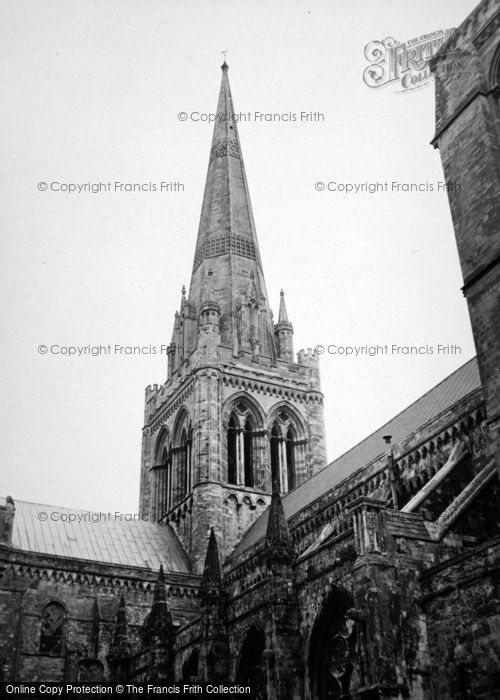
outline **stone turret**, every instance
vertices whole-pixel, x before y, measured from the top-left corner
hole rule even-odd
[[[293,338],[293,326],[289,321],[285,301],[284,291],[281,289],[280,296],[280,302],[278,322],[274,326],[278,354],[279,358],[284,360],[290,363],[294,363]]]
[[[173,643],[174,629],[171,615],[167,602],[167,594],[164,575],[163,566],[160,567],[154,589],[152,607],[145,624],[143,641],[145,647],[149,653],[149,672],[148,679],[157,681],[166,680],[173,680]]]
[[[205,605],[210,604],[214,601],[219,601],[224,594],[223,580],[216,536],[213,528],[211,528],[200,587],[199,595],[201,603]]]
[[[115,683],[122,683],[128,680],[131,656],[131,647],[129,638],[128,629],[125,598],[122,596],[119,603],[113,639],[107,658],[111,672],[111,680]]]
[[[214,683],[227,681],[228,673],[228,667],[227,663],[229,648],[227,629],[226,609],[227,599],[222,573],[216,536],[213,527],[210,534],[203,572],[200,587],[199,596],[203,621],[203,642],[200,663],[203,677],[205,681]]]
[[[213,362],[217,361],[217,348],[220,343],[220,322],[221,308],[219,304],[216,300],[212,270],[209,269],[205,282],[199,315],[198,326],[198,347],[204,351],[206,362]]]
[[[268,605],[266,632],[266,638],[273,641],[265,655],[267,676],[272,688],[272,697],[282,700],[293,697],[293,680],[301,663],[299,650],[300,646],[299,612],[297,594],[294,582],[293,564],[295,557],[293,545],[283,509],[278,483],[274,480],[265,541],[265,559],[268,576],[266,584],[267,588],[265,595]]]
[[[293,560],[294,556],[293,547],[288,527],[284,513],[279,488],[277,481],[273,481],[272,494],[266,533],[266,547],[268,551],[268,560],[271,564],[273,569],[279,564],[290,564]]]
[[[4,505],[0,505],[0,545],[11,546],[12,542],[12,536],[15,511],[15,507],[14,502],[11,496],[7,496]]]

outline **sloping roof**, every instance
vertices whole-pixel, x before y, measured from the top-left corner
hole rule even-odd
[[[147,521],[116,518],[114,513],[99,513],[20,501],[15,501],[15,513],[12,540],[12,547],[25,551],[132,567],[138,567],[158,571],[161,565],[169,572],[189,573],[189,563],[173,531],[170,526]]]
[[[282,498],[285,515],[288,519],[330,490],[356,471],[373,461],[384,452],[383,435],[391,434],[394,443],[400,443],[437,415],[442,413],[481,386],[477,362],[477,358],[473,358],[368,437],[332,462]],[[260,540],[266,532],[268,513],[267,509],[249,529],[230,557],[236,556]]]

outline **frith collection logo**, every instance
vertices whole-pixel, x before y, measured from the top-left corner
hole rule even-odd
[[[371,42],[365,46],[364,53],[366,59],[371,64],[363,71],[363,80],[369,88],[378,88],[393,84],[399,87],[398,91],[405,92],[421,87],[429,83],[432,77],[429,65],[430,60],[451,35],[454,29],[445,29],[420,36],[403,43],[391,37]],[[462,62],[458,53],[447,66],[450,71],[460,71],[462,67]]]

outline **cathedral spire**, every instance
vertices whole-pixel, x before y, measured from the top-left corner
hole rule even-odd
[[[253,337],[258,334],[259,354],[274,358],[275,349],[267,294],[238,132],[238,116],[235,112],[228,77],[228,66],[225,60],[222,66],[222,76],[217,107],[191,281],[186,302],[189,308],[199,314],[201,305],[205,301],[207,273],[210,269],[218,287],[214,300],[219,304],[221,311],[220,328],[222,345],[233,349],[234,355],[247,350],[250,355],[254,347]],[[246,312],[241,310],[246,301],[249,288],[256,301],[252,319],[245,317]],[[196,345],[196,338],[188,338],[192,346],[183,348],[186,356]],[[256,329],[250,342],[248,329],[250,325]]]
[[[279,479],[283,493],[298,486],[326,463],[323,422],[323,399],[320,386],[317,353],[303,351],[298,362],[293,361],[292,327],[282,298],[280,315],[273,321],[266,290],[238,134],[240,123],[248,120],[246,113],[235,113],[228,78],[228,65],[222,64],[221,82],[199,227],[195,260],[187,292],[182,292],[168,354],[168,378],[163,386],[151,385],[146,391],[141,477],[141,514],[161,522],[173,522],[176,535],[185,549],[197,575],[205,571],[203,587],[208,596],[200,599],[206,619],[217,609],[226,607],[226,579],[222,579],[216,544],[225,558],[240,541],[242,525],[248,528],[261,512],[251,504],[261,502],[261,495],[270,493],[273,478]],[[275,493],[268,539],[287,551],[286,522],[275,517],[281,506]],[[241,517],[234,519],[232,494],[235,488],[249,492],[241,504]],[[216,541],[213,533],[207,555],[210,527],[225,535]],[[280,560],[284,570],[293,559],[293,551],[290,558]],[[182,509],[184,526],[174,526]],[[273,556],[272,546],[264,555]],[[291,399],[281,403],[279,396]]]

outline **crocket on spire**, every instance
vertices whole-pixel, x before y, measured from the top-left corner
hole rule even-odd
[[[268,550],[270,559],[274,562],[293,559],[293,548],[289,531],[282,504],[281,498],[277,481],[274,480],[272,486],[272,493],[266,533],[266,546]]]
[[[172,619],[167,602],[167,595],[163,567],[161,564],[155,585],[151,610],[146,627],[146,635],[148,640],[157,637],[164,639],[168,638],[172,632]]]

